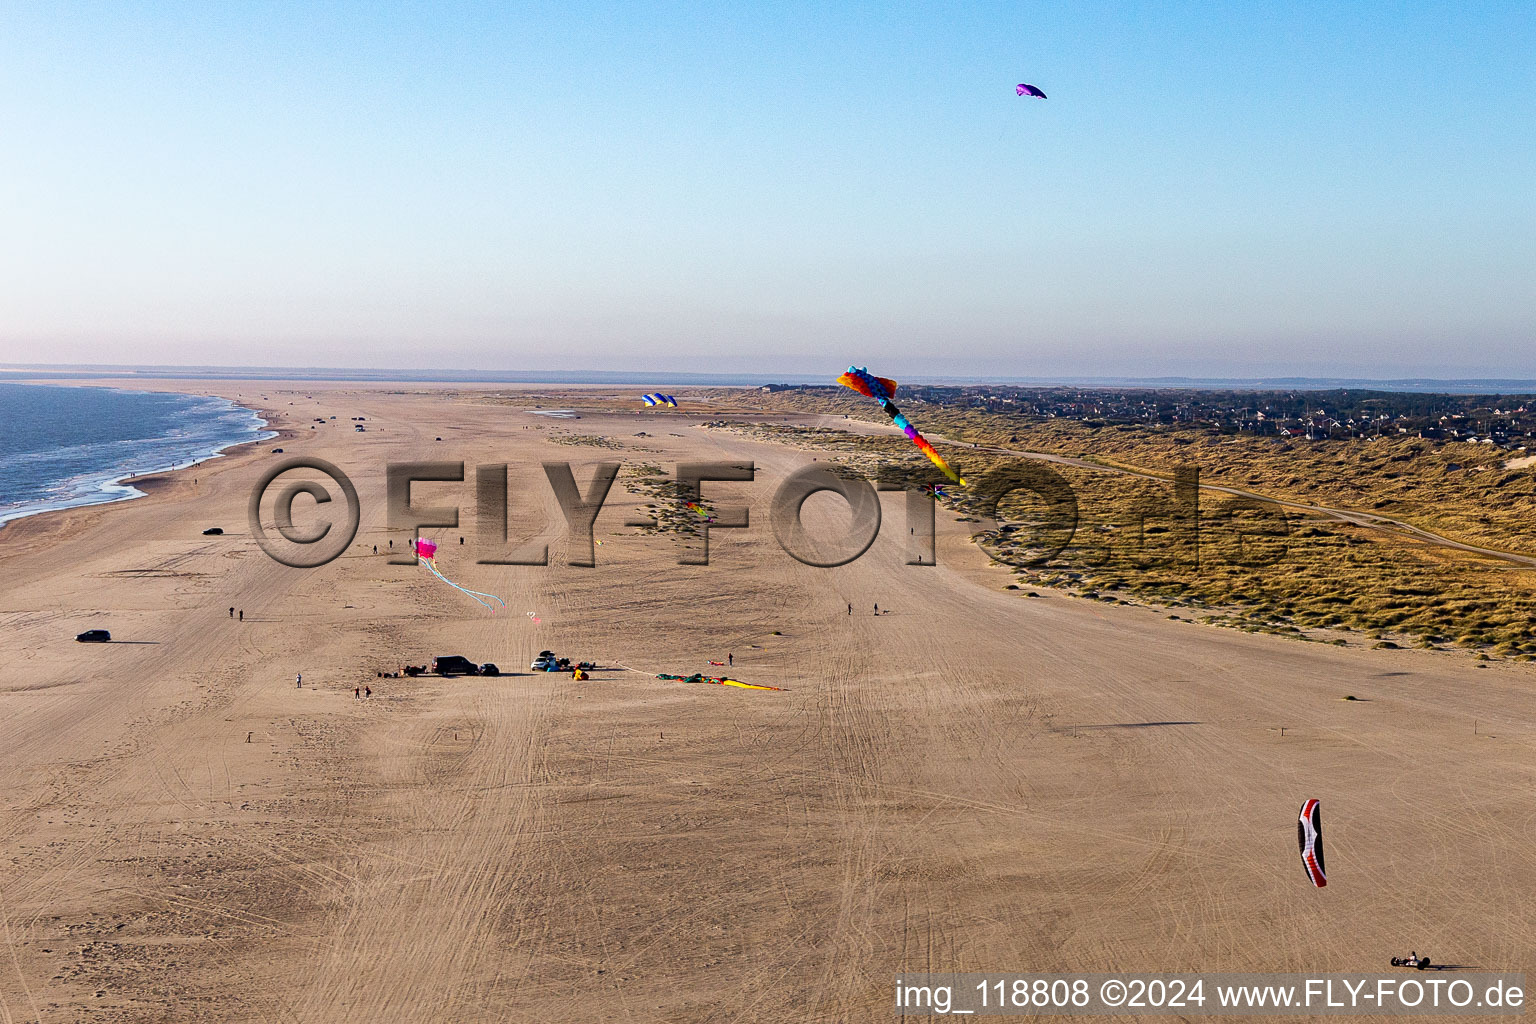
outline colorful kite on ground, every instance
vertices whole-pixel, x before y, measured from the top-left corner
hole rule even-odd
[[[783,688],[757,684],[752,684],[724,677],[717,677],[707,676],[697,673],[687,676],[659,673],[656,678],[664,680],[676,681],[693,684],[707,684],[720,685],[753,690],[761,690],[783,692]]]
[[[495,610],[489,602],[493,601],[505,608],[505,601],[496,596],[470,590],[446,578],[435,565],[435,555],[439,546],[433,541],[426,538],[420,538],[412,542],[412,548],[421,563],[425,565],[431,573],[443,582],[465,594],[483,606]]]
[[[752,690],[759,690],[783,692],[783,688],[775,687],[759,684],[752,684],[728,678],[705,677],[702,682]]]
[[[965,482],[947,463],[891,401],[899,385],[893,380],[872,376],[866,368],[850,366],[848,370],[837,378],[837,382],[881,403],[883,410],[917,447],[950,479],[964,487]]]
[[[1324,858],[1321,832],[1320,801],[1316,799],[1308,799],[1301,808],[1298,824],[1298,844],[1303,865],[1309,879],[1315,887],[1324,887],[1327,883],[1324,867]]]
[[[1024,83],[1019,83],[1016,87],[1016,95],[1020,97],[1028,96],[1043,99],[1047,98],[1045,93],[1038,88],[1032,85]]]
[[[659,393],[651,393],[643,396],[642,399],[646,406],[651,407],[663,405],[676,408],[677,404],[676,400],[673,396]]]

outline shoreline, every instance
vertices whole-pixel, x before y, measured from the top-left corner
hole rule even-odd
[[[37,507],[0,513],[0,532],[20,522],[54,514],[122,504],[150,496],[162,480],[169,480],[170,475],[200,466],[210,461],[239,454],[238,449],[280,438],[284,430],[274,425],[274,413],[219,394],[177,390],[161,392],[97,382],[64,382],[33,380],[19,380],[12,383],[49,387],[91,387],[133,394],[165,393],[183,395],[189,398],[211,399],[227,403],[230,410],[241,409],[256,418],[255,435],[199,450],[198,454],[161,469],[123,473],[117,472],[92,476],[82,483],[82,493]]]

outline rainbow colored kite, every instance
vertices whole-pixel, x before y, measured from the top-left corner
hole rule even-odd
[[[483,606],[495,610],[490,600],[505,608],[506,602],[497,596],[470,590],[446,578],[435,565],[435,555],[439,546],[433,541],[426,538],[418,538],[412,542],[412,549],[417,556],[420,563],[426,566],[430,572],[443,582],[465,594]]]
[[[965,482],[947,463],[891,401],[898,387],[897,381],[872,376],[866,368],[850,366],[847,371],[837,378],[838,383],[880,402],[884,411],[917,447],[950,479],[964,487]]]

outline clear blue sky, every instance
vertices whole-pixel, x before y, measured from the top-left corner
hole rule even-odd
[[[1536,4],[1344,3],[665,4],[638,1],[609,5],[5,3],[0,20],[0,360],[472,368],[814,371],[865,362],[887,373],[1536,375]],[[1047,101],[1016,98],[1019,80],[1043,87]]]

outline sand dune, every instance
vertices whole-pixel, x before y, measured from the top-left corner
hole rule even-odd
[[[864,558],[836,570],[805,567],[778,549],[767,523],[773,486],[812,455],[694,426],[698,419],[602,413],[562,421],[424,389],[211,386],[274,410],[287,437],[165,480],[149,499],[21,521],[2,530],[0,744],[4,1020],[563,1021],[871,1020],[888,1018],[890,978],[905,970],[1376,970],[1404,946],[1495,971],[1535,966],[1536,673],[1429,652],[1344,649],[1211,629],[1145,610],[1009,592],[955,523],[942,522],[937,568],[905,566],[902,497],[888,494],[881,538]],[[676,541],[624,527],[637,501],[617,483],[597,526],[597,568],[572,568],[540,460],[614,460],[671,465],[680,460],[753,459],[758,483],[706,485],[719,502],[750,505],[751,528],[714,533],[709,566],[678,566]],[[493,616],[413,567],[388,564],[383,463],[444,458],[511,464],[513,537],[549,535],[549,567],[476,566],[472,483],[418,485],[418,502],[461,504],[461,530],[438,530],[445,572],[510,601]],[[362,527],[346,554],[320,570],[287,569],[260,552],[245,523],[247,496],[277,445],[341,465],[361,493]],[[1307,796],[1323,799],[1330,887],[1310,889],[1295,856],[1294,813]],[[378,679],[377,673],[456,652],[524,673],[494,678]],[[654,673],[705,671],[731,652],[739,678],[787,688],[774,693],[659,682]],[[587,683],[525,670],[545,646],[605,666]],[[620,449],[554,443],[559,433],[611,437]],[[78,645],[74,633],[100,625],[124,643]]]

